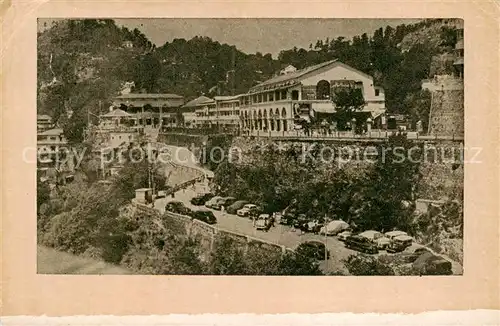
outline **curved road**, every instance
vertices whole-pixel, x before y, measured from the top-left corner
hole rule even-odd
[[[267,232],[254,229],[252,220],[226,213],[215,210],[211,210],[217,218],[217,224],[214,226],[223,230],[231,231],[268,241],[294,249],[302,242],[309,240],[317,240],[325,243],[332,257],[326,262],[322,262],[323,271],[330,272],[340,271],[347,272],[343,262],[349,255],[359,253],[345,247],[343,243],[334,237],[328,237],[317,235],[310,233],[301,234],[300,230],[293,230],[291,227],[278,224]],[[208,188],[206,184],[198,183],[188,188],[177,192],[174,198],[170,197],[157,199],[153,205],[163,214],[166,203],[170,201],[181,201],[188,207],[195,210],[205,207],[199,206],[194,206],[189,202],[196,194],[207,192]],[[173,157],[172,161],[178,164],[206,171],[212,174],[214,173],[198,166],[194,155],[186,148],[179,147],[168,145],[163,145],[172,153],[176,153]],[[453,273],[460,275],[462,272],[462,268],[459,264],[444,256],[440,255],[452,262]],[[414,244],[411,249],[421,247],[419,244]],[[383,250],[380,254],[386,254]]]

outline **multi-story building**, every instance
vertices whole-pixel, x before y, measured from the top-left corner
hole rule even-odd
[[[237,95],[235,96],[218,96],[214,97],[215,103],[215,120],[219,127],[229,130],[238,130],[240,127],[240,100],[244,95]]]
[[[38,167],[40,168],[57,166],[60,162],[56,161],[64,159],[62,151],[67,149],[67,145],[68,143],[65,137],[62,129],[57,128],[44,131],[37,134]]]
[[[214,127],[217,123],[216,118],[216,112],[215,114],[216,105],[215,100],[209,98],[204,96],[198,98],[199,100],[196,106],[195,111],[196,119],[195,126],[199,128],[210,128]]]
[[[464,30],[463,26],[458,28],[457,29],[457,42],[455,46],[455,52],[456,58],[454,62],[454,66],[456,70],[457,74],[460,78],[463,78],[464,68]]]
[[[136,93],[130,93],[128,94],[123,94],[114,98],[113,106],[119,108],[128,113],[133,115],[131,118],[137,126],[141,125],[146,128],[158,128],[163,125],[171,125],[172,126],[177,125],[182,116],[179,110],[184,103],[183,97],[175,94],[158,94]]]
[[[47,130],[52,129],[54,126],[53,122],[51,117],[47,115],[37,115],[37,131],[39,132],[43,132]]]
[[[182,106],[182,113],[184,121],[184,126],[193,128],[194,127],[211,126],[211,121],[209,118],[209,112],[215,105],[215,101],[212,99],[205,96],[199,96]]]
[[[313,118],[322,114],[332,114],[336,112],[334,103],[332,99],[337,88],[346,86],[359,88],[366,103],[362,111],[366,113],[364,119],[372,119],[373,123],[377,123],[385,111],[385,99],[383,89],[374,85],[373,77],[366,74],[336,60],[333,60],[299,70],[293,71],[274,77],[251,88],[249,92],[241,97],[240,117],[242,121],[242,128],[247,132],[263,131],[268,132],[287,132],[292,131],[298,118]]]

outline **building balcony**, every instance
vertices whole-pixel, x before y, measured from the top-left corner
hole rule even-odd
[[[67,141],[65,140],[37,140],[37,145],[40,146],[48,146],[52,145],[56,146],[60,145],[61,146],[67,145]]]

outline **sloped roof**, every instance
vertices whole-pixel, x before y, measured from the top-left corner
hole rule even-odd
[[[42,115],[37,115],[37,120],[51,120],[52,118],[48,115],[40,114]]]
[[[52,129],[42,132],[43,133],[39,133],[39,135],[48,136],[57,136],[63,134],[63,129],[57,128],[53,129]]]
[[[160,93],[155,94],[151,93],[129,93],[127,94],[123,94],[116,97],[114,98],[119,99],[133,99],[137,98],[158,99],[167,98],[176,99],[182,99],[183,97],[179,95],[175,94],[167,93],[160,94]]]
[[[236,95],[232,96],[216,96],[213,98],[217,101],[223,101],[234,100],[238,99],[241,95]]]
[[[102,117],[128,117],[132,116],[132,115],[120,109],[115,109],[113,111],[103,115],[100,116]]]
[[[199,96],[199,97],[190,101],[183,106],[184,107],[193,107],[205,104],[213,103],[214,101],[214,100],[205,96]]]
[[[258,84],[250,89],[250,93],[257,91],[264,87],[272,85],[278,86],[281,85],[286,86],[290,86],[300,82],[301,79],[307,77],[305,76],[309,74],[326,67],[332,65],[341,66],[369,78],[373,77],[365,73],[343,63],[337,60],[331,60],[315,65],[311,66],[292,72],[283,75],[279,75],[263,82]]]
[[[267,80],[253,87],[258,88],[267,85],[288,81],[299,78],[307,74],[319,69],[327,66],[337,61],[338,60],[333,60],[325,62],[319,64],[307,67],[284,75],[280,75]]]

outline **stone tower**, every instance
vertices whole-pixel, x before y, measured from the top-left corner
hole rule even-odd
[[[464,83],[463,79],[464,71],[464,55],[463,27],[457,28],[457,42],[455,46],[455,58],[453,65],[455,70],[453,74],[445,75],[438,75],[421,86],[431,91],[431,106],[429,120],[429,128],[428,132],[430,135],[463,137],[464,133]]]

